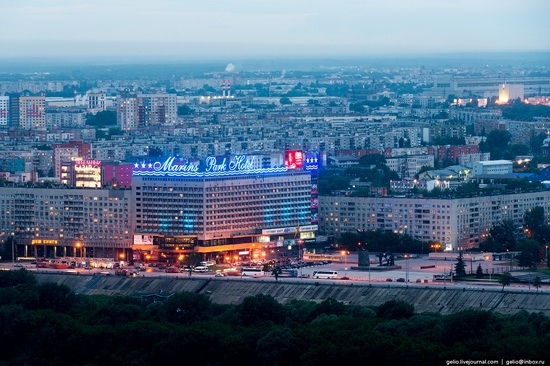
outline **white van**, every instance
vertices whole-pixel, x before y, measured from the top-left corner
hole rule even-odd
[[[243,268],[241,272],[242,276],[253,276],[255,277],[264,276],[264,272],[262,269],[258,268]]]
[[[209,270],[208,267],[204,266],[198,266],[193,269],[194,272],[199,272],[203,273],[208,271]]]
[[[338,274],[337,271],[314,271],[312,277],[316,279],[324,279],[337,278]]]
[[[217,263],[215,261],[209,260],[210,261],[206,261],[200,262],[200,265],[203,266],[208,267],[213,266]]]

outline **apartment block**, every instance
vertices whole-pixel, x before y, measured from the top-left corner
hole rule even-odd
[[[494,224],[506,220],[512,220],[519,229],[526,211],[537,206],[543,206],[547,217],[550,213],[550,191],[535,192],[449,199],[435,198],[375,197],[319,196],[319,230],[336,235],[346,232],[354,232],[358,229],[391,231],[400,234],[407,234],[423,242],[440,242],[446,250],[460,250],[477,247],[485,238]]]

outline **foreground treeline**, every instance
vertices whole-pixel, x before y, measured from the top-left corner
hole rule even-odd
[[[374,308],[343,304],[331,299],[318,303],[295,300],[283,306],[269,296],[261,295],[245,298],[241,305],[214,305],[206,295],[189,293],[175,294],[165,302],[148,303],[129,297],[86,296],[76,294],[66,286],[49,283],[38,285],[33,275],[23,270],[0,272],[0,365],[165,365],[174,364],[215,365],[351,365],[381,364],[392,365],[444,365],[447,359],[546,359],[550,343],[550,318],[541,314],[518,313],[510,316],[475,310],[444,316],[433,313],[415,314],[412,305],[396,301]]]

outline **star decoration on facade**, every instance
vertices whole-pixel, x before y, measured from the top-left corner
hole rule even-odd
[[[150,163],[147,165],[149,169],[152,168],[152,163]]]
[[[139,166],[140,165],[136,162],[134,165],[135,168],[138,168]]]

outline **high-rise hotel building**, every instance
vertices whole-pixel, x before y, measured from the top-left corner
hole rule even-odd
[[[312,184],[311,173],[304,164],[274,167],[257,167],[253,157],[241,156],[232,157],[210,157],[201,163],[178,161],[173,158],[158,162],[136,163],[133,174],[132,189],[135,213],[134,218],[134,243],[136,249],[157,248],[166,255],[174,255],[192,250],[202,253],[211,258],[218,256],[244,256],[252,258],[280,248],[287,250],[297,250],[303,242],[315,239],[316,225],[312,225]]]

